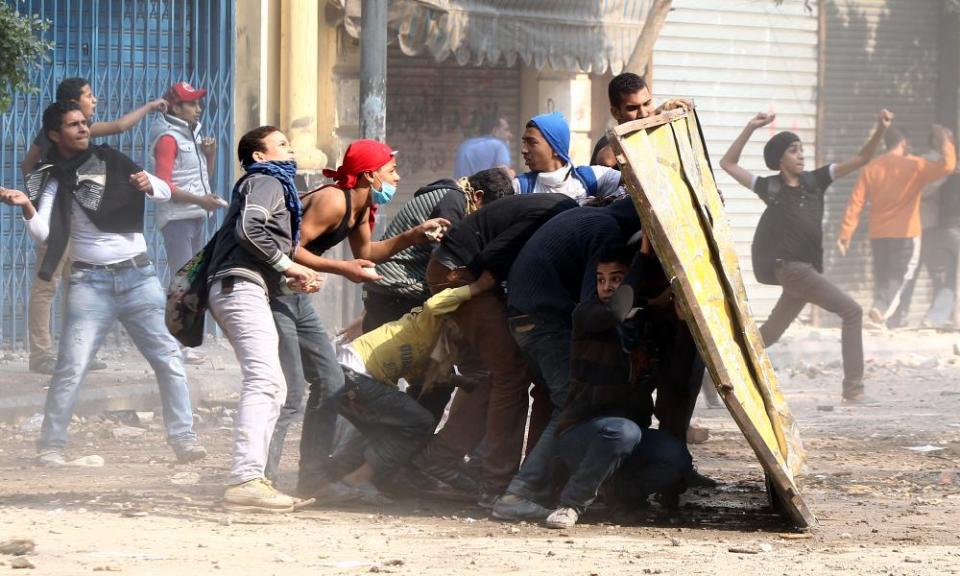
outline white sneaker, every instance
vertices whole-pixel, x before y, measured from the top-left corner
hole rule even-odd
[[[550,528],[560,529],[569,528],[575,525],[579,518],[579,514],[575,509],[568,507],[562,507],[555,510],[549,515],[545,521],[545,525]]]
[[[188,347],[183,349],[183,356],[185,364],[197,365],[204,364],[207,360],[206,354],[197,348],[190,348]]]
[[[53,449],[41,452],[37,455],[36,460],[39,465],[53,467],[70,465],[65,457],[63,452],[59,450]]]

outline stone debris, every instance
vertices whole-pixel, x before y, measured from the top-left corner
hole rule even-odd
[[[12,555],[15,556],[22,556],[28,554],[33,553],[35,549],[35,541],[28,539],[10,539],[0,543],[0,554]]]
[[[110,434],[116,440],[129,440],[142,438],[146,433],[146,429],[125,425],[119,425],[111,429]]]
[[[10,564],[11,568],[16,569],[35,569],[36,567],[29,559],[23,556],[19,556],[11,560]]]

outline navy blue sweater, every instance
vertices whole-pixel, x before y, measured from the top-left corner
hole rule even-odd
[[[524,246],[513,265],[508,278],[508,307],[519,313],[559,318],[568,323],[575,305],[596,293],[595,271],[597,254],[607,245],[625,243],[629,236],[639,230],[640,222],[630,199],[624,199],[604,208],[584,207],[570,210],[556,216],[537,230]]]

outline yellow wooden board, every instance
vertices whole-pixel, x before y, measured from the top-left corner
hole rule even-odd
[[[622,168],[624,182],[640,214],[642,224],[670,279],[702,356],[721,397],[756,454],[776,495],[773,499],[798,527],[810,527],[817,521],[807,508],[794,479],[802,468],[805,456],[799,432],[781,391],[758,330],[752,318],[727,216],[712,171],[695,113],[675,110],[653,117],[620,125],[609,132],[609,140]]]

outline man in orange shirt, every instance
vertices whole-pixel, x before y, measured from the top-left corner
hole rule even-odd
[[[921,226],[919,209],[922,190],[928,184],[948,175],[956,167],[956,153],[951,132],[939,125],[933,125],[934,140],[942,157],[940,161],[932,161],[910,154],[909,142],[904,134],[895,128],[888,130],[884,137],[887,152],[864,168],[853,191],[843,218],[837,243],[841,255],[845,255],[858,224],[861,211],[866,201],[870,202],[869,231],[873,256],[874,300],[869,316],[872,321],[894,327],[904,324],[909,305],[909,286],[915,278],[919,266]]]

